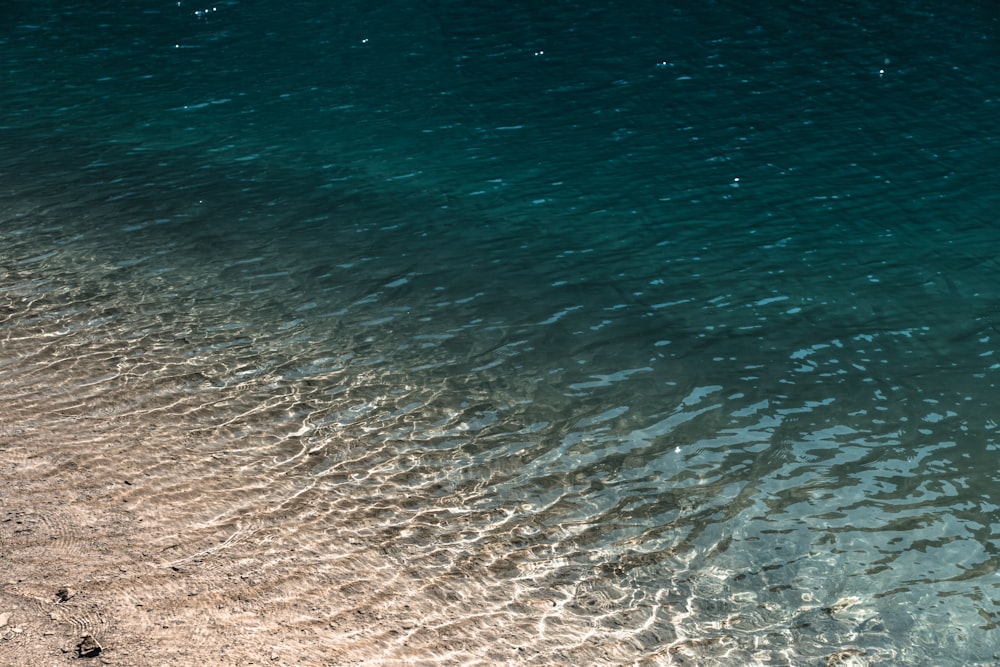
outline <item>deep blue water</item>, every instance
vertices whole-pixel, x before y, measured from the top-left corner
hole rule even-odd
[[[1000,11],[991,3],[772,3],[384,2],[11,2],[0,12],[0,286],[8,354],[27,336],[59,335],[66,358],[99,345],[111,347],[139,397],[208,449],[233,446],[262,461],[322,450],[325,464],[292,470],[321,493],[378,497],[382,513],[352,517],[382,546],[399,547],[399,566],[434,577],[450,567],[468,580],[467,608],[506,610],[507,591],[529,601],[559,591],[557,610],[536,616],[529,605],[513,616],[524,662],[558,662],[575,645],[588,660],[648,664],[820,664],[838,651],[857,664],[968,665],[1000,662],[998,437],[1000,136]],[[181,368],[205,379],[166,396],[154,387]],[[424,517],[443,507],[467,517],[463,530]],[[79,387],[116,382],[79,362]]]

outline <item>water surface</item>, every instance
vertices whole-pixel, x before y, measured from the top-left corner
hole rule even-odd
[[[0,339],[4,429],[47,439],[96,422],[92,447],[140,428],[148,470],[174,445],[211,456],[248,477],[192,475],[183,490],[207,530],[234,530],[226,539],[253,540],[280,524],[275,541],[313,554],[316,581],[294,589],[304,599],[329,604],[328,576],[366,605],[412,605],[423,618],[399,639],[381,635],[372,656],[389,661],[690,664],[994,664],[1000,654],[997,636],[996,347],[1000,322],[996,166],[998,19],[993,8],[854,2],[835,7],[709,2],[608,7],[582,3],[321,3],[236,0],[218,4],[16,2],[1,20],[5,94],[0,102]],[[404,579],[379,587],[372,549]],[[168,502],[181,492],[164,483],[146,502]]]

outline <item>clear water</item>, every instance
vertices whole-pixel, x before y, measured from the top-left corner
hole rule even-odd
[[[222,523],[255,506],[257,527],[278,520],[298,528],[281,539],[345,559],[358,581],[371,581],[361,549],[379,549],[385,566],[420,584],[382,591],[423,611],[426,623],[376,647],[382,660],[531,663],[984,665],[998,662],[1000,495],[997,490],[1000,198],[995,168],[1000,152],[1000,17],[989,3],[947,8],[938,3],[681,3],[337,2],[42,2],[7,2],[0,19],[4,93],[0,100],[0,375],[5,433],[38,438],[99,420],[102,437],[143,426],[149,448],[169,435],[264,481],[192,493]]]

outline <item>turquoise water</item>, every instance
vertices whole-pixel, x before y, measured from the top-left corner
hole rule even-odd
[[[994,664],[1000,660],[998,585],[997,403],[1000,269],[997,185],[1000,17],[988,3],[946,10],[937,3],[796,3],[786,8],[733,2],[640,3],[625,9],[591,4],[235,2],[220,3],[16,2],[0,18],[4,94],[0,100],[0,335],[6,343],[0,378],[11,424],[46,403],[111,418],[154,416],[207,452],[236,451],[248,467],[274,464],[295,480],[287,500],[332,508],[325,524],[302,509],[316,535],[347,525],[417,576],[454,583],[455,595],[437,598],[439,619],[480,618],[484,626],[443,623],[413,636],[411,659],[450,647],[452,659],[492,661],[676,664]],[[41,379],[57,378],[49,396],[29,398]],[[488,634],[502,618],[511,635]]]

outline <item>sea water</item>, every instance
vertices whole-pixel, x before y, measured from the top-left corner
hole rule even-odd
[[[227,0],[217,2],[9,1],[0,14],[3,93],[0,97],[0,332],[6,429],[28,429],[41,404],[68,416],[156,423],[208,454],[238,456],[246,470],[275,465],[276,497],[304,545],[336,528],[375,545],[416,581],[411,598],[434,597],[436,611],[409,644],[377,647],[385,658],[668,664],[994,664],[1000,660],[998,447],[1000,355],[999,209],[1000,18],[991,4],[686,2],[675,3]]]

